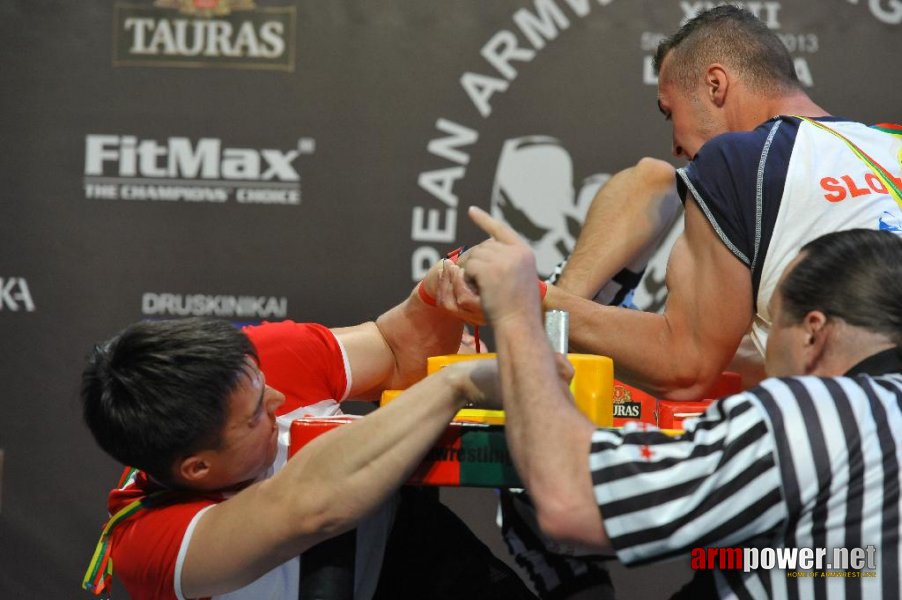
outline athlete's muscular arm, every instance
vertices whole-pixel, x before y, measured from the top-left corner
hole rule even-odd
[[[349,529],[384,500],[407,479],[444,430],[454,414],[467,402],[485,403],[485,390],[493,389],[497,374],[493,361],[473,361],[451,366],[411,387],[390,404],[359,420],[339,427],[308,444],[271,478],[248,487],[231,498],[211,508],[201,516],[189,544],[181,580],[184,596],[191,598],[204,597],[227,592],[248,584],[268,571],[319,542]]]
[[[544,307],[570,311],[570,344],[580,351],[610,356],[614,361],[618,376],[659,396],[676,399],[701,398],[729,362],[752,320],[751,283],[748,270],[718,239],[697,205],[691,200],[686,202],[684,233],[674,246],[667,269],[668,300],[662,315],[598,305],[549,286]]]
[[[591,299],[619,271],[634,262],[645,264],[681,211],[676,191],[675,170],[669,163],[654,158],[643,158],[634,166],[618,172],[596,193],[588,212],[579,238],[556,285],[563,290],[580,297]],[[470,252],[461,256],[457,265],[448,264],[441,276],[437,294],[439,305],[468,322],[485,324],[478,296],[465,284],[464,271]]]
[[[643,264],[660,242],[681,211],[677,194],[674,168],[667,162],[651,158],[643,158],[634,166],[616,173],[597,193],[591,204],[578,240],[556,285],[565,291],[590,300],[618,272],[640,258]]]
[[[374,321],[351,327],[334,329],[333,331],[346,350],[352,376],[351,398],[370,398],[383,389],[403,389],[426,375],[427,357],[456,353],[459,347],[463,329],[463,322],[441,308],[425,304],[415,287],[406,300],[382,314]],[[426,292],[434,298],[443,266],[440,261],[430,269],[424,280]]]

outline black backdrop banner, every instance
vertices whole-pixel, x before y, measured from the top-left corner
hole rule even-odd
[[[380,1],[154,0],[59,2],[8,0],[0,4],[2,117],[0,245],[0,447],[4,455],[0,525],[0,597],[80,598],[79,582],[105,516],[105,497],[119,469],[96,448],[81,421],[77,393],[82,363],[92,344],[137,319],[213,314],[240,323],[289,318],[341,326],[372,318],[404,296],[429,265],[449,249],[481,238],[464,214],[467,206],[477,204],[510,222],[535,248],[540,270],[546,273],[570,250],[594,191],[613,173],[645,156],[669,157],[670,129],[657,112],[651,57],[658,41],[711,2],[664,0],[386,0]],[[902,72],[898,67],[902,13],[901,0],[789,0],[744,3],[780,35],[794,57],[798,74],[816,101],[835,114],[872,122],[901,120]],[[649,309],[660,305],[663,262],[649,272],[645,300]]]

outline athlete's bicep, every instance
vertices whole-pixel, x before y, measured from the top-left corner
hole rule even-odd
[[[366,397],[368,392],[382,389],[395,373],[395,356],[378,327],[372,321],[355,326],[332,329],[333,332],[344,348],[347,356],[351,380],[349,397],[361,399]]]
[[[690,200],[686,202],[685,232],[674,246],[668,266],[666,281],[669,290],[665,313],[671,332],[676,338],[684,340],[681,359],[689,361],[697,370],[696,379],[711,383],[729,362],[751,322],[752,316],[752,300],[751,281],[748,268],[723,244],[695,202]]]

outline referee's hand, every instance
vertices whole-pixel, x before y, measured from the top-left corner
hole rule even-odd
[[[541,302],[537,286],[537,275],[535,259],[532,251],[513,229],[477,207],[470,206],[468,213],[475,224],[492,237],[468,251],[468,259],[465,266],[465,279],[479,294],[484,312],[492,326],[496,327],[509,319],[534,318],[541,315]]]

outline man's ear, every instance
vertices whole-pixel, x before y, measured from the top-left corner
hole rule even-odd
[[[705,84],[709,100],[718,107],[722,107],[725,101],[729,86],[729,78],[726,69],[721,65],[716,63],[708,66],[705,75]]]
[[[178,463],[176,467],[176,473],[177,477],[187,483],[197,483],[203,481],[210,472],[211,464],[203,455],[195,454],[182,459]]]
[[[805,375],[814,372],[821,362],[824,356],[829,335],[827,326],[828,322],[827,316],[823,312],[815,310],[807,313],[803,319],[802,324],[803,330],[806,336],[804,341],[805,371]]]

